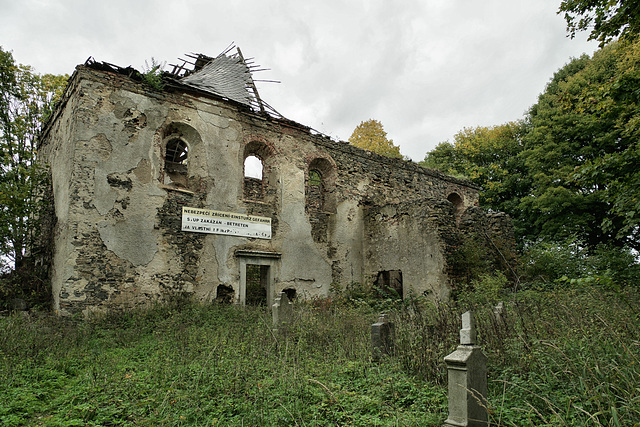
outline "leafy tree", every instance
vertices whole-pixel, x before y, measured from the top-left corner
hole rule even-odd
[[[601,47],[618,36],[625,37],[636,35],[640,33],[640,0],[562,0],[558,13],[563,13],[567,24],[567,29],[573,39],[577,31],[591,30],[589,40],[599,40]]]
[[[532,242],[541,239],[558,242],[575,237],[592,250],[603,244],[609,247],[640,249],[640,167],[640,66],[640,40],[625,39],[605,46],[591,57],[584,56],[572,60],[556,73],[522,122],[487,128],[466,129],[456,135],[454,143],[443,143],[425,157],[423,165],[438,168],[445,172],[464,176],[483,187],[480,200],[486,206],[509,213],[515,221],[515,230],[519,238]]]
[[[426,153],[424,160],[418,163],[421,167],[436,169],[449,175],[461,178],[469,178],[466,174],[466,161],[456,144],[448,141],[439,143],[432,151]]]
[[[384,131],[383,126],[378,120],[370,119],[360,123],[354,130],[352,134],[349,138],[349,143],[359,148],[370,151],[385,156],[395,158],[401,158],[404,157],[400,154],[399,147],[394,145],[392,140],[387,138],[387,133]]]
[[[44,168],[35,161],[37,138],[43,123],[51,112],[54,102],[61,96],[68,76],[38,75],[28,66],[16,64],[11,53],[3,50],[0,46],[0,268],[5,270],[11,265],[20,267],[29,250],[30,245],[37,234],[39,229],[38,215],[41,211],[44,200],[40,197],[41,187],[47,178]]]
[[[640,188],[631,184],[639,178],[635,173],[635,161],[638,156],[638,124],[640,120],[640,93],[637,88],[640,81],[640,45],[636,42],[615,42],[596,52],[592,58],[584,57],[574,60],[558,72],[529,114],[532,127],[525,140],[525,150],[521,155],[532,174],[533,192],[521,200],[521,207],[530,212],[535,232],[542,236],[561,238],[576,235],[592,248],[602,243],[639,249],[640,245],[637,234],[638,216],[630,206],[637,203]]]
[[[600,189],[607,204],[606,216],[602,220],[602,229],[611,234],[616,241],[624,242],[637,250],[640,246],[640,168],[640,88],[640,38],[631,43],[618,43],[608,47],[611,55],[617,58],[609,79],[599,86],[591,85],[582,92],[578,98],[568,99],[581,110],[593,115],[611,127],[608,131],[610,148],[597,157],[590,159],[576,169],[570,178],[574,183],[583,187]]]

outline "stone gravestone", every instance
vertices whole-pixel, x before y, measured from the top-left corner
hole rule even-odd
[[[289,300],[285,292],[280,292],[277,296],[273,305],[272,306],[272,314],[274,333],[282,332],[286,332],[288,326],[292,320],[293,316],[293,304]]]
[[[19,298],[15,298],[10,300],[11,311],[17,311],[15,312],[22,311],[26,311],[28,310],[28,306],[27,302],[23,299]]]
[[[504,325],[505,321],[505,312],[504,303],[500,302],[495,306],[493,311],[496,322],[501,325]]]
[[[389,322],[386,314],[381,314],[376,323],[372,324],[371,329],[372,357],[374,361],[379,361],[383,355],[393,355],[395,335],[395,327],[393,323]]]
[[[460,344],[454,352],[445,357],[448,371],[448,404],[449,414],[444,426],[488,426],[487,401],[487,390],[486,357],[479,346],[476,346],[476,334],[474,318],[472,312],[468,311],[462,315],[462,328],[460,332]]]

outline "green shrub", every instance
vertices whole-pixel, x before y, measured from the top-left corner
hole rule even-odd
[[[152,88],[156,90],[160,91],[164,89],[164,82],[162,78],[162,70],[164,66],[164,63],[158,63],[152,56],[150,66],[146,60],[145,62],[145,66],[141,75],[142,81]]]
[[[545,288],[552,288],[558,285],[596,285],[608,288],[620,288],[640,285],[640,264],[634,254],[629,249],[600,245],[590,252],[579,240],[571,239],[563,243],[539,242],[528,246],[522,257],[522,281],[526,284]]]
[[[0,310],[8,310],[12,309],[12,300],[17,299],[23,300],[29,308],[37,310],[49,310],[51,305],[51,287],[46,272],[40,267],[35,266],[30,258],[25,258],[23,263],[19,268],[0,274]]]
[[[565,242],[558,243],[542,241],[527,245],[521,259],[522,263],[521,269],[524,280],[530,283],[536,282],[551,283],[563,276],[572,277],[582,277],[588,273],[589,269],[587,261],[588,255],[586,248],[578,239],[570,239]]]
[[[596,249],[591,257],[590,262],[592,270],[607,276],[620,287],[631,286],[640,287],[640,264],[636,256],[627,249],[604,245],[599,245]]]
[[[505,292],[510,283],[502,272],[498,271],[492,274],[481,274],[478,279],[473,280],[469,285],[464,286],[462,290],[456,294],[456,301],[462,307],[472,308],[476,306],[490,304],[494,305],[500,301],[505,297]]]

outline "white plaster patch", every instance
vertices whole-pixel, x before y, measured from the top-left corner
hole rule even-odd
[[[135,266],[145,265],[149,264],[158,250],[154,228],[154,221],[146,215],[134,215],[128,216],[126,222],[117,222],[114,224],[108,221],[102,221],[98,223],[98,228],[101,238],[109,250],[115,253],[117,256],[130,262]]]
[[[224,129],[228,128],[230,124],[230,119],[217,115],[207,114],[204,118],[202,112],[198,110],[198,114],[203,122],[207,123],[219,128]]]

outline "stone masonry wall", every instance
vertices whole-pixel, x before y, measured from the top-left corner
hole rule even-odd
[[[438,301],[446,301],[449,295],[449,287],[441,284],[448,283],[447,268],[447,255],[452,249],[456,241],[457,229],[453,206],[450,202],[440,199],[424,198],[416,201],[370,207],[366,210],[365,223],[365,234],[368,283],[373,283],[376,275],[382,271],[401,271],[403,280],[403,296],[427,296]]]
[[[445,199],[455,192],[467,208],[477,205],[478,189],[469,183],[404,161],[379,156],[314,133],[299,124],[249,112],[245,107],[205,94],[171,86],[159,93],[119,73],[78,66],[62,103],[42,136],[41,159],[51,165],[56,227],[53,240],[52,281],[55,308],[63,315],[130,306],[187,293],[204,300],[214,300],[220,286],[239,300],[243,262],[237,254],[265,253],[275,260],[273,293],[293,288],[300,297],[327,296],[332,283],[365,282],[379,271],[402,269],[411,292],[428,293],[440,299],[448,295],[447,254],[457,232],[453,205]],[[271,240],[180,232],[182,206],[270,217],[273,223]],[[188,160],[177,177],[164,168],[164,152],[167,141],[179,139],[188,146]],[[244,159],[251,154],[263,161],[262,182],[244,178]],[[322,175],[322,198],[308,198],[310,169]]]

